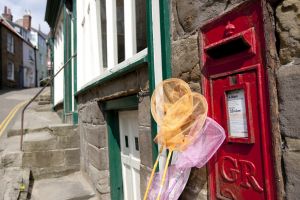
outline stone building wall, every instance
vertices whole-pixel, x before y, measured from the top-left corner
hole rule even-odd
[[[189,0],[172,0],[171,8],[172,12],[171,20],[172,22],[172,39],[171,43],[172,53],[172,76],[180,78],[184,80],[189,84],[193,91],[202,93],[201,84],[201,75],[199,55],[200,49],[198,43],[198,28],[205,24],[209,20],[210,20],[224,12],[228,11],[243,1],[242,0],[224,1]],[[188,183],[180,199],[199,200],[203,200],[207,199],[208,192],[207,191],[207,175],[206,168],[204,167],[200,169],[193,168]]]
[[[277,185],[278,199],[285,199],[293,200],[299,198],[300,176],[299,164],[300,158],[300,117],[299,112],[300,86],[299,82],[300,78],[300,4],[299,0],[266,0],[264,17],[266,34],[268,38],[266,44],[268,48],[267,53],[268,64],[266,68],[268,76],[270,103],[270,121],[272,133],[274,138],[273,145],[273,153],[276,159],[274,162]],[[81,139],[81,168],[89,176],[102,199],[110,199],[109,166],[109,159],[106,114],[100,108],[99,104],[104,101],[135,94],[142,88],[148,88],[147,66],[94,88],[78,97],[79,126]],[[180,78],[188,82],[192,89],[197,92],[202,92],[201,83],[201,74],[198,44],[198,28],[212,19],[244,2],[244,0],[171,0],[171,26],[172,76]],[[145,192],[146,180],[152,166],[151,136],[150,121],[150,98],[146,97],[138,104],[140,142],[144,145],[140,146],[141,158],[141,194]],[[193,169],[186,187],[180,199],[199,200],[207,199],[208,195],[206,167],[200,169]]]
[[[264,0],[265,9],[264,13],[265,31],[267,50],[267,68],[269,88],[271,124],[273,137],[273,153],[276,157],[275,166],[275,179],[277,180],[278,198],[297,199],[300,195],[299,191],[300,185],[300,171],[298,166],[300,161],[300,122],[300,109],[300,86],[299,82],[300,78],[300,0]],[[170,5],[171,9],[171,31],[172,35],[171,39],[172,57],[172,76],[180,78],[188,82],[193,90],[201,93],[201,74],[198,43],[198,28],[219,15],[232,9],[244,1],[242,0],[210,0],[172,0]],[[207,179],[206,168],[200,169],[193,169],[190,178],[181,198],[181,199],[198,200],[207,199]]]
[[[81,140],[81,168],[86,174],[92,182],[99,195],[99,199],[110,199],[110,188],[109,165],[114,163],[109,163],[108,139],[106,113],[101,108],[101,103],[109,100],[137,94],[142,89],[148,89],[148,79],[147,66],[143,66],[137,70],[105,83],[90,90],[86,93],[79,96],[78,97],[79,129]],[[141,169],[140,167],[141,190],[141,194],[143,194],[145,190],[147,178],[151,172],[152,162],[152,144],[150,122],[150,98],[148,96],[141,99],[138,105],[138,115],[139,133],[140,149]]]
[[[276,73],[277,78],[278,94],[279,110],[280,130],[282,137],[282,151],[285,191],[287,199],[292,200],[300,199],[300,170],[299,166],[300,160],[300,101],[300,0],[285,0],[280,2],[276,8],[276,28],[278,39],[278,50],[280,61],[280,66]]]

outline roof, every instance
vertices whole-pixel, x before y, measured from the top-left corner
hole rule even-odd
[[[43,33],[43,32],[32,27],[31,28],[31,29],[39,34],[45,39],[47,39],[47,34]]]
[[[45,20],[49,25],[52,28],[54,28],[58,17],[61,9],[63,5],[63,1],[61,0],[47,0],[46,10],[45,15]]]
[[[22,39],[24,39],[22,37],[14,28],[5,18],[0,15],[0,23],[9,30]]]
[[[24,29],[23,24],[23,19],[19,19],[14,22],[10,22],[13,26],[17,26],[23,29]],[[47,34],[44,33],[40,30],[34,29],[36,28],[31,27],[31,31],[32,30],[36,32],[40,35],[45,39],[47,39]]]
[[[35,48],[31,43],[30,41],[26,41],[15,29],[12,24],[16,24],[14,22],[10,22],[6,20],[6,19],[1,16],[0,17],[0,23],[9,30],[17,36],[22,40],[33,48]],[[19,26],[18,24],[15,25]]]

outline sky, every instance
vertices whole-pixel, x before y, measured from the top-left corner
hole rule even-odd
[[[44,20],[46,5],[47,0],[0,0],[0,10],[1,14],[4,13],[4,6],[6,6],[11,9],[11,10],[13,17],[13,21],[15,21],[18,19],[22,18],[25,12],[25,10],[29,10],[31,11],[32,21],[32,27],[38,29],[40,23],[41,30],[47,35],[50,29],[48,25]]]

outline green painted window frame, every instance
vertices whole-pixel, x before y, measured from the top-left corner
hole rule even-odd
[[[138,109],[138,99],[136,95],[132,95],[130,96],[124,97],[103,102],[100,103],[101,107],[104,111],[106,115],[107,124],[108,138],[109,163],[110,180],[111,194],[111,199],[116,200],[123,200],[124,196],[122,175],[121,158],[120,134],[119,129],[119,124],[118,111],[123,110],[129,110]]]
[[[146,10],[147,24],[147,35],[148,55],[148,66],[149,84],[150,96],[152,96],[152,94],[155,88],[155,81],[154,66],[153,39],[152,19],[152,0],[147,0],[146,4],[147,8]],[[151,114],[151,136],[153,140],[156,136],[157,132],[157,125],[153,118]],[[158,146],[153,141],[152,144],[152,159],[154,163],[158,155]]]
[[[172,78],[171,61],[171,44],[170,21],[170,0],[160,0],[160,19],[161,39],[162,61],[162,65],[163,79]],[[152,0],[147,0],[146,5],[147,3],[147,33],[148,55],[148,64],[149,84],[150,94],[151,96],[155,88],[154,60],[153,40],[152,17]],[[151,117],[151,135],[153,140],[156,136],[157,132],[157,125],[152,116]],[[158,148],[156,143],[152,143],[153,159],[152,157],[154,163],[158,155]]]
[[[73,66],[73,91],[74,97],[72,97],[74,102],[73,122],[73,124],[78,124],[78,112],[77,99],[75,98],[75,94],[77,91],[77,56],[72,59],[74,59],[73,62],[74,63]],[[77,55],[77,0],[73,0],[73,51],[74,55],[76,53]]]
[[[138,60],[132,63],[131,63],[124,67],[104,77],[102,77],[90,83],[86,86],[81,89],[75,93],[75,97],[79,97],[78,96],[88,92],[91,89],[105,83],[117,78],[121,77],[121,76],[138,69],[138,68],[143,66],[143,64],[148,63],[148,56],[145,56]]]

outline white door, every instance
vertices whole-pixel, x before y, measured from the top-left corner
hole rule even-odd
[[[124,196],[124,200],[141,200],[140,193],[140,155],[139,148],[138,125],[138,110],[132,111],[119,111],[119,123],[120,133],[121,151],[122,173],[123,182]]]

